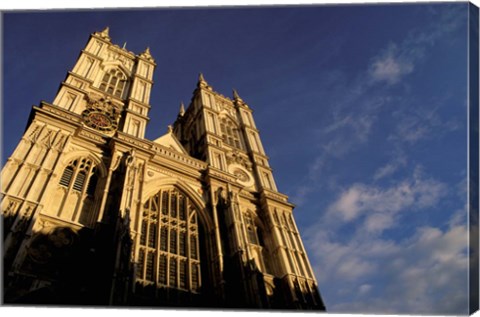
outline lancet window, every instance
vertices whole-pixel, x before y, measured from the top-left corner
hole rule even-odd
[[[99,89],[111,95],[121,98],[123,94],[124,88],[125,90],[127,80],[124,74],[120,70],[112,69],[104,74]]]
[[[237,127],[233,122],[233,121],[225,117],[220,120],[220,125],[222,136],[223,141],[229,145],[233,147],[239,148],[241,149],[242,148],[242,144],[240,138],[239,132]]]
[[[147,200],[143,207],[139,245],[139,252],[137,260],[136,277],[146,285],[150,284],[194,292],[198,292],[201,284],[199,244],[198,213],[190,199],[183,193],[174,187],[161,190]]]
[[[86,226],[92,225],[95,220],[96,212],[94,201],[94,196],[98,179],[98,173],[94,161],[89,158],[84,157],[72,160],[64,169],[58,182],[59,186],[56,192],[53,194],[55,198],[47,208],[47,212],[50,212],[57,216],[70,221],[79,223]]]
[[[95,189],[97,178],[95,174],[95,167],[91,159],[86,158],[82,158],[71,161],[65,169],[60,179],[59,184],[64,187],[68,188],[70,192],[70,190],[82,193],[86,192],[85,193],[89,196],[93,196]]]

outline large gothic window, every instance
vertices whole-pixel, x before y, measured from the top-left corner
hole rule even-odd
[[[175,188],[161,189],[157,194],[149,198],[144,205],[141,220],[141,229],[137,264],[136,277],[146,285],[157,285],[161,287],[168,287],[187,291],[198,292],[201,284],[200,271],[200,263],[198,229],[198,213],[188,197]]]
[[[100,85],[100,90],[104,91],[109,94],[121,98],[126,85],[127,80],[124,74],[118,70],[112,69],[105,73],[103,77],[102,81]]]
[[[47,207],[53,212],[56,210],[56,215],[73,222],[77,222],[86,225],[90,225],[94,220],[94,195],[98,179],[94,162],[90,159],[85,157],[73,160],[66,166],[59,180],[59,192],[54,193],[54,202]]]
[[[242,148],[242,144],[240,140],[240,137],[238,129],[231,119],[225,118],[222,118],[220,124],[223,141],[233,147],[239,148],[241,149]]]

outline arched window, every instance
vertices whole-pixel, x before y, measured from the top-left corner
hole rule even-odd
[[[139,242],[139,252],[137,261],[136,278],[145,285],[153,284],[193,292],[198,292],[201,285],[200,268],[198,213],[190,199],[180,191],[175,188],[166,188],[149,198],[144,205],[141,220],[141,230]]]
[[[126,85],[127,80],[124,74],[120,70],[112,69],[104,74],[102,81],[99,88],[103,91],[111,95],[121,98]]]
[[[60,179],[59,184],[64,187],[68,188],[70,190],[76,191],[81,193],[85,193],[90,196],[93,196],[94,192],[96,186],[97,178],[95,174],[95,167],[93,163],[90,159],[86,158],[72,160],[65,169]]]
[[[240,140],[240,137],[239,132],[236,126],[233,122],[233,121],[229,119],[224,117],[223,119],[222,117],[220,124],[223,141],[233,147],[239,148],[242,149],[242,144]]]
[[[88,158],[77,158],[69,163],[65,168],[59,180],[59,186],[58,191],[53,194],[54,198],[52,204],[48,205],[48,209],[59,217],[88,226],[92,224],[95,219],[94,196],[98,179],[94,162]]]

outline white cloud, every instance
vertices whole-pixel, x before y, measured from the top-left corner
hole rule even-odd
[[[414,210],[434,206],[446,192],[446,185],[432,179],[425,179],[421,177],[420,172],[415,172],[413,176],[391,187],[387,188],[362,184],[355,184],[342,192],[336,201],[328,207],[327,212],[330,217],[348,222],[352,221],[362,216],[365,216],[365,229],[368,231],[382,231],[393,226],[395,214],[406,209],[412,209]]]
[[[336,157],[341,157],[345,155],[358,145],[366,143],[371,133],[371,129],[376,120],[376,116],[367,109],[357,108],[356,111],[351,111],[346,115],[343,116],[338,114],[336,115],[331,124],[322,129],[320,132],[321,137],[326,141],[322,143],[322,149],[331,156]]]
[[[361,286],[360,284],[359,290],[358,290],[360,294],[364,294],[368,293],[372,289],[372,285],[368,284],[362,284]]]
[[[465,209],[460,207],[438,226],[425,225],[415,228],[410,226],[402,227],[407,215],[421,212],[426,214],[429,207],[433,215],[437,213],[441,207],[440,202],[449,194],[445,184],[426,176],[418,165],[411,175],[399,183],[386,187],[364,184],[355,184],[345,189],[329,207],[328,212],[324,214],[304,232],[304,241],[328,310],[334,313],[373,313],[454,314],[466,314],[468,301],[468,256],[467,252],[468,234]],[[387,229],[395,229],[400,236],[394,239],[382,233]]]
[[[345,238],[340,231],[334,231],[325,225],[317,224],[308,231],[304,239],[308,248],[313,250],[309,254],[319,281],[320,290],[323,294],[328,310],[334,313],[348,312],[357,313],[383,313],[446,314],[466,314],[468,294],[468,258],[466,252],[468,233],[466,223],[443,228],[427,226],[419,228],[410,236],[405,236],[398,241],[388,240],[379,235],[367,235],[357,230],[350,238]],[[343,290],[341,296],[335,290]],[[332,288],[332,293],[324,291]]]
[[[446,102],[449,96],[444,96],[440,98],[432,98],[432,103],[430,107],[411,107],[407,108],[409,111],[399,108],[399,111],[393,113],[393,116],[396,120],[398,122],[393,133],[388,137],[392,141],[400,141],[412,144],[434,137],[444,136],[444,134],[459,130],[465,126],[458,122],[458,118],[453,118],[445,119],[441,118],[438,112],[439,108],[443,106],[452,106]]]
[[[383,81],[389,84],[394,84],[398,82],[406,75],[410,74],[414,70],[414,66],[412,62],[407,60],[403,60],[397,56],[394,56],[393,53],[388,53],[388,54],[377,59],[371,64],[370,69],[370,75],[373,80],[381,82]]]
[[[343,187],[317,221],[302,231],[306,247],[329,312],[437,314],[466,314],[468,302],[468,273],[466,212],[461,203],[457,206],[444,204],[442,200],[451,200],[455,193],[448,192],[446,184],[425,176],[418,170],[396,183],[381,187],[379,182],[407,166],[406,157],[401,155],[375,170],[372,176],[373,183],[360,182]],[[410,74],[421,69],[430,47],[440,38],[457,29],[462,17],[457,13],[448,12],[442,23],[427,25],[420,30],[409,32],[405,40],[388,47],[374,56],[355,80],[342,79],[337,82],[343,89],[330,104],[331,108],[329,120],[315,136],[324,151],[313,159],[309,172],[324,172],[333,166],[333,159],[346,158],[361,146],[368,143],[378,123],[394,122],[392,135],[386,128],[385,141],[403,141],[391,143],[398,153],[410,153],[404,146],[411,145],[427,138],[440,135],[441,131],[453,131],[461,127],[459,118],[442,118],[437,110],[451,101],[447,91],[443,96],[430,98],[427,105],[419,104],[408,91],[402,95],[392,95],[393,84],[403,84]],[[342,172],[324,173],[309,184],[324,186]],[[440,208],[447,205],[453,212],[450,219],[440,219],[447,212]],[[432,218],[439,222],[435,225],[424,223]],[[414,154],[408,158],[411,164],[418,157]],[[414,214],[422,216],[422,223],[416,221]],[[307,193],[313,196],[321,191],[312,190]],[[395,102],[395,107],[387,107]],[[352,159],[353,164],[360,161]],[[412,88],[405,84],[403,88]]]

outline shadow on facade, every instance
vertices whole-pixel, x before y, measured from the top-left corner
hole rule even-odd
[[[130,234],[130,220],[126,211],[125,217],[110,215],[108,224],[99,223],[96,229],[83,228],[76,230],[69,227],[56,227],[47,233],[37,233],[29,237],[25,234],[29,221],[22,223],[11,217],[3,217],[4,240],[10,239],[12,247],[4,253],[4,304],[24,306],[31,305],[60,306],[168,307],[185,308],[222,308],[242,310],[276,309],[283,310],[309,309],[316,310],[325,310],[317,289],[303,293],[298,284],[294,284],[293,290],[288,277],[282,279],[270,276],[271,289],[267,289],[266,275],[262,273],[253,260],[245,261],[242,252],[233,252],[226,243],[223,248],[229,256],[224,256],[224,270],[221,274],[222,278],[222,290],[215,290],[211,283],[212,271],[205,248],[206,244],[201,244],[202,286],[196,293],[152,285],[143,285],[134,281],[135,265],[132,255],[133,240]],[[205,238],[203,231],[200,236]]]
[[[256,261],[253,259],[248,260],[249,257],[245,254],[246,250],[240,249],[226,239],[221,239],[222,245],[224,268],[222,274],[224,281],[225,307],[236,309],[249,309],[256,310],[260,309],[275,310],[296,310],[300,309],[307,310],[326,311],[325,307],[320,295],[316,287],[305,291],[305,287],[300,287],[298,278],[294,277],[286,276],[279,278],[272,275],[270,261],[273,261],[269,253],[260,228],[258,228],[256,241],[263,249],[268,256],[263,257],[265,267],[264,272],[258,267]],[[217,206],[219,214],[220,230],[221,237],[227,237],[232,229],[231,221],[228,220],[228,209],[235,210],[230,200],[219,196],[219,202]],[[231,218],[235,211],[229,214]]]
[[[15,241],[5,253],[4,260],[4,293],[4,304],[15,304],[26,305],[30,304],[61,305],[102,305],[102,299],[101,295],[104,288],[105,279],[102,275],[103,271],[96,265],[109,256],[98,252],[93,241],[93,232],[87,228],[76,231],[68,227],[56,227],[47,234],[37,233],[29,237],[17,228],[11,231],[8,227],[12,220],[3,218],[4,228],[4,236]],[[21,242],[25,238],[25,245]]]

